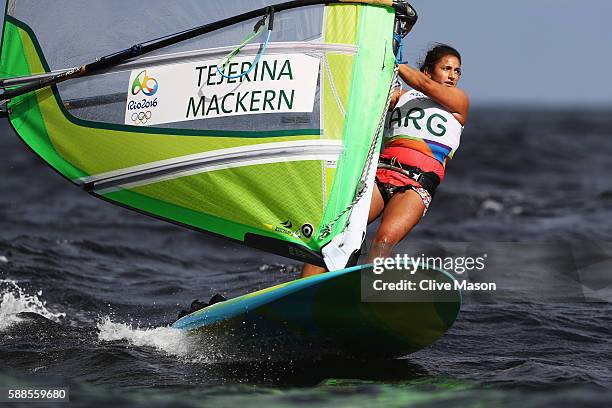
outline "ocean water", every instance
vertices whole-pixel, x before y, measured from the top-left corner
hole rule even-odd
[[[500,284],[498,293],[466,295],[458,320],[446,336],[426,349],[398,360],[303,360],[295,344],[295,354],[272,360],[263,352],[239,357],[219,346],[169,328],[179,310],[196,298],[207,299],[216,292],[232,297],[296,278],[300,268],[298,263],[164,223],[89,197],[49,169],[20,142],[5,121],[0,123],[0,387],[70,387],[71,406],[105,405],[138,407],[261,406],[370,406],[469,407],[609,406],[612,401],[612,165],[612,111],[501,109],[475,109],[445,180],[426,218],[397,249],[397,253],[489,254],[488,277],[472,275],[471,279],[492,279]]]

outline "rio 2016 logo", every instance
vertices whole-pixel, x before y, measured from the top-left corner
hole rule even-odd
[[[149,77],[146,70],[143,70],[137,75],[132,84],[131,91],[132,95],[138,95],[142,91],[144,95],[149,96],[153,96],[158,91],[159,85],[157,80],[152,77]]]

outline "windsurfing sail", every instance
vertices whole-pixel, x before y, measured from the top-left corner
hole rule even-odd
[[[36,0],[7,0],[0,56],[0,87],[4,92],[9,120],[16,133],[41,158],[64,177],[101,199],[177,224],[229,238],[266,251],[335,269],[342,268],[359,248],[364,235],[382,123],[395,64],[394,33],[397,5],[407,5],[397,0],[318,1],[308,0],[279,3],[264,0],[211,2],[150,0],[141,8],[124,1],[86,2],[75,0],[57,0],[45,8]]]

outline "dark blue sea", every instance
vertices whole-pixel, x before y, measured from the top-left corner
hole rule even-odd
[[[470,279],[497,281],[497,292],[467,294],[457,321],[444,338],[418,353],[394,360],[302,359],[298,343],[280,358],[270,358],[266,349],[239,356],[218,344],[195,344],[193,339],[169,327],[178,312],[197,298],[205,300],[217,292],[232,297],[297,278],[300,268],[298,263],[165,223],[95,199],[62,179],[29,151],[5,122],[0,122],[0,387],[25,388],[68,387],[72,406],[157,407],[287,407],[295,405],[349,407],[536,407],[611,406],[612,394],[612,111],[528,109],[475,109],[447,175],[425,219],[397,249],[397,253],[488,254],[486,270]]]

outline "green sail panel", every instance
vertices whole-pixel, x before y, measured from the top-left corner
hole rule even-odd
[[[99,198],[172,222],[234,240],[277,254],[321,265],[327,263],[323,249],[344,233],[352,212],[339,216],[352,203],[384,109],[393,69],[392,35],[394,11],[382,7],[346,4],[305,7],[275,15],[275,28],[264,58],[272,59],[290,55],[316,60],[312,106],[297,111],[290,106],[284,111],[243,114],[164,121],[150,125],[128,123],[126,112],[134,76],[148,69],[178,70],[183,64],[221,59],[251,31],[255,20],[239,24],[122,65],[102,75],[76,79],[15,98],[8,103],[10,123],[22,140],[57,172]],[[75,30],[82,30],[83,37],[100,39],[66,46],[55,28],[87,9],[66,0],[56,2],[59,10],[64,3],[74,5],[66,15],[50,10],[54,20],[32,0],[14,0],[5,17],[0,62],[0,78],[22,77],[51,72],[80,64],[133,44],[230,15],[273,3],[261,0],[224,9],[186,0],[183,9],[139,34],[127,28],[114,36],[104,31],[111,21],[121,21],[120,12],[129,14],[126,5],[118,1],[115,9],[94,5],[104,23],[97,20],[89,26],[77,22]],[[155,1],[142,17],[151,17],[168,7],[165,2]],[[255,58],[259,43],[245,49],[244,58]]]

